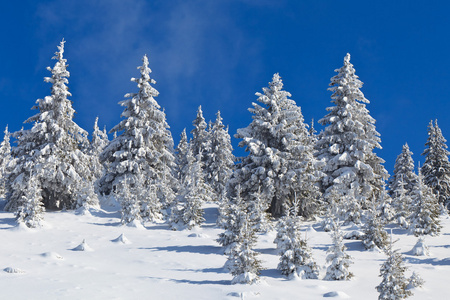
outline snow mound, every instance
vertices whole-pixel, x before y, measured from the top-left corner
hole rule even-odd
[[[82,242],[82,243],[76,247],[71,250],[75,251],[93,251],[93,250],[86,242],[84,238]]]
[[[429,256],[430,254],[428,246],[424,243],[424,239],[423,238],[419,238],[417,242],[413,248],[409,253],[409,254],[417,256]]]
[[[306,228],[306,232],[311,233],[315,233],[316,231],[313,227],[312,225],[309,225],[307,229]]]
[[[116,243],[127,244],[131,244],[131,242],[127,239],[123,233],[120,236],[115,239],[112,240],[112,242]]]
[[[203,238],[209,238],[209,236],[205,234],[199,233],[192,233],[188,235],[188,237],[192,237]]]
[[[133,221],[125,225],[128,227],[139,229],[145,229],[145,228],[141,222],[137,220],[133,220]]]
[[[75,211],[76,216],[77,215],[84,216],[91,216],[90,210],[83,206],[79,208]]]
[[[333,291],[331,292],[326,293],[322,296],[325,297],[337,297],[343,299],[350,298],[347,294],[341,291]]]
[[[344,235],[344,239],[353,240],[362,240],[365,233],[359,230],[354,230],[350,232],[348,232]]]
[[[18,268],[17,268],[8,267],[4,269],[4,272],[8,273],[21,274],[25,273],[26,272]]]
[[[31,229],[23,222],[19,222],[13,229],[13,230],[18,231],[31,231]]]
[[[48,258],[56,259],[61,260],[65,259],[62,256],[55,252],[44,252],[46,253],[42,253],[41,256]]]

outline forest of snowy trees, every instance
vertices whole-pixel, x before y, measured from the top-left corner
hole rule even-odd
[[[246,127],[239,129],[234,136],[247,154],[243,157],[234,157],[230,134],[219,111],[214,121],[206,122],[200,105],[193,120],[190,139],[185,128],[180,135],[180,142],[175,146],[165,112],[157,102],[158,92],[155,88],[147,55],[142,58],[138,77],[130,79],[137,84],[137,89],[125,95],[125,99],[119,103],[123,108],[120,122],[109,131],[99,129],[97,117],[91,135],[76,124],[68,84],[70,75],[64,55],[65,40],[62,40],[54,57],[55,65],[47,68],[51,75],[44,80],[51,85],[51,94],[35,102],[36,114],[25,120],[27,127],[12,133],[6,127],[0,149],[0,192],[6,200],[5,210],[14,213],[17,221],[31,228],[39,227],[48,210],[74,210],[82,215],[101,207],[102,201],[116,201],[120,206],[121,224],[138,227],[148,222],[167,222],[173,230],[191,229],[204,223],[203,206],[206,202],[216,203],[220,209],[217,225],[224,229],[217,239],[228,258],[226,267],[234,277],[232,283],[256,283],[263,266],[254,247],[259,234],[272,230],[277,232],[275,243],[280,255],[279,272],[289,277],[318,278],[319,271],[306,238],[302,238],[299,224],[304,220],[321,220],[324,230],[330,231],[333,244],[329,251],[325,280],[348,280],[353,276],[351,269],[352,258],[347,254],[340,225],[353,224],[363,229],[353,237],[360,239],[366,248],[385,252],[388,258],[379,271],[383,280],[377,288],[381,299],[403,299],[411,294],[407,286],[419,280],[405,278],[401,255],[394,249],[385,226],[394,224],[418,237],[439,235],[441,228],[439,219],[450,207],[450,164],[446,141],[436,120],[430,122],[423,156],[426,160],[422,166],[415,166],[408,144],[404,145],[395,163],[394,172],[390,177],[375,149],[381,149],[381,139],[367,106],[370,102],[361,91],[362,85],[347,53],[341,66],[332,78],[328,89],[331,93],[331,105],[319,120],[322,130],[317,134],[313,121],[310,125],[305,120],[300,107],[284,89],[281,76],[275,73],[267,87],[263,87],[249,109],[253,121]]]

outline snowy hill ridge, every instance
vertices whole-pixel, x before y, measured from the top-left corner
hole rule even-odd
[[[366,251],[360,240],[343,240],[354,263],[349,267],[355,277],[348,281],[323,281],[326,269],[325,259],[327,250],[332,242],[330,235],[322,230],[318,222],[306,222],[302,224],[302,232],[308,231],[307,238],[314,257],[320,269],[319,279],[288,279],[276,269],[279,259],[274,242],[276,233],[272,231],[259,235],[256,250],[260,255],[264,269],[261,273],[261,283],[251,285],[231,285],[232,276],[223,268],[226,258],[222,249],[215,240],[221,231],[215,224],[218,213],[216,204],[206,204],[205,208],[205,223],[202,227],[191,230],[172,231],[167,224],[146,224],[144,230],[120,225],[120,214],[114,210],[93,210],[91,215],[77,215],[72,212],[47,212],[44,228],[30,229],[16,224],[12,213],[0,212],[0,229],[3,245],[0,249],[1,260],[0,285],[2,299],[230,299],[298,299],[320,299],[327,297],[338,299],[377,299],[378,293],[374,288],[382,282],[379,273],[380,266],[386,259],[386,255],[376,251]],[[405,257],[404,262],[409,269],[406,276],[416,272],[426,281],[423,287],[413,289],[414,295],[410,299],[441,299],[446,290],[446,280],[450,272],[450,259],[447,251],[450,246],[450,219],[441,216],[443,227],[441,236],[425,238],[430,256],[414,256],[410,252],[416,244],[418,238],[407,234],[405,230],[392,226],[393,238],[400,240],[395,245]],[[92,251],[73,251],[84,241]],[[354,228],[344,225],[343,232],[351,232]]]

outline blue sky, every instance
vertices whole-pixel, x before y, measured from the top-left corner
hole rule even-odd
[[[37,99],[49,95],[50,85],[42,80],[50,74],[45,68],[54,64],[51,58],[62,38],[66,40],[65,56],[68,60],[70,73],[69,85],[76,114],[75,121],[90,133],[96,116],[102,128],[105,124],[108,130],[119,122],[122,109],[118,104],[126,93],[137,91],[130,78],[140,76],[137,69],[144,54],[148,55],[159,96],[157,100],[164,109],[176,143],[183,128],[191,131],[197,108],[201,104],[207,120],[213,119],[219,109],[232,134],[251,123],[251,115],[247,110],[257,98],[254,94],[266,86],[276,71],[282,76],[285,88],[301,108],[307,121],[322,118],[331,102],[328,86],[335,69],[341,67],[345,53],[350,52],[357,74],[364,83],[362,90],[371,103],[367,107],[377,122],[376,126],[381,135],[383,149],[378,151],[390,173],[403,144],[407,141],[414,154],[413,159],[424,161],[421,156],[427,136],[427,125],[431,119],[437,119],[445,137],[450,138],[450,129],[448,88],[450,76],[450,19],[448,15],[450,4],[446,1],[434,1],[432,5],[422,1],[348,1],[184,0],[109,0],[62,1],[3,1],[0,11],[1,40],[0,96],[2,105],[0,112],[0,126],[4,128],[8,124],[11,131],[19,130],[24,120],[34,114],[30,109]],[[238,140],[233,139],[233,144],[236,149]]]

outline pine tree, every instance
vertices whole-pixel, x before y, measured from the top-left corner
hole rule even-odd
[[[363,83],[359,80],[354,68],[350,61],[350,57],[348,53],[344,59],[344,65],[339,69],[335,70],[338,74],[332,77],[329,90],[333,93],[331,102],[336,105],[328,108],[328,114],[318,122],[326,128],[320,134],[316,146],[318,158],[325,160],[326,164],[323,171],[326,175],[322,181],[322,187],[326,199],[332,188],[336,188],[343,197],[351,192],[355,194],[347,200],[357,202],[362,209],[366,209],[371,201],[382,191],[384,182],[387,178],[387,172],[381,164],[385,162],[372,151],[376,148],[381,148],[379,134],[375,128],[375,120],[370,116],[366,106],[369,102],[360,90]]]
[[[248,210],[249,212],[249,216],[252,221],[254,225],[254,229],[259,233],[265,233],[272,229],[272,226],[270,216],[268,212],[269,206],[267,202],[264,199],[259,188],[258,191],[252,194],[252,196],[247,203]]]
[[[403,181],[403,176],[401,176],[397,184],[396,183],[396,188],[393,192],[394,196],[392,206],[394,213],[394,219],[396,223],[405,229],[409,229],[409,217],[411,213],[412,204],[412,200],[410,195],[412,192],[412,188],[409,194],[405,187],[406,184]],[[417,178],[414,183],[417,184]]]
[[[136,183],[134,187],[134,192],[138,200],[140,209],[140,215],[143,221],[152,222],[163,220],[163,216],[161,212],[162,206],[158,198],[157,191],[157,186],[154,184],[147,186],[145,184],[145,179],[142,174],[137,176]]]
[[[98,192],[98,182],[102,176],[104,176],[106,170],[105,165],[100,162],[99,157],[101,153],[108,144],[109,140],[105,128],[102,132],[98,126],[98,116],[95,120],[94,127],[90,144],[87,150],[87,154],[91,160],[90,165],[92,176],[93,183],[95,188],[95,191]]]
[[[137,190],[132,188],[136,186],[137,181],[135,176],[124,176],[123,180],[117,183],[115,190],[114,188],[115,197],[119,200],[121,207],[121,223],[124,225],[134,226],[138,225],[142,223],[141,210],[140,203],[135,192]],[[139,184],[137,188],[140,188]]]
[[[201,106],[199,106],[197,112],[196,118],[193,122],[194,129],[191,131],[192,137],[190,143],[192,150],[193,155],[201,154],[203,158],[204,165],[203,167],[205,171],[207,166],[206,164],[206,160],[210,153],[211,149],[210,134],[207,130],[207,125],[204,118]]]
[[[238,212],[245,210],[245,203],[241,197],[241,190],[239,185],[236,186],[235,197],[231,199],[229,198],[223,198],[227,201],[221,201],[219,209],[218,226],[224,229],[224,232],[220,233],[218,239],[216,240],[224,249],[224,254],[230,254],[238,240],[239,226],[238,219]]]
[[[178,183],[172,173],[174,167],[173,140],[166,119],[166,115],[154,98],[160,93],[150,85],[156,82],[150,78],[151,71],[148,65],[148,59],[146,55],[142,58],[143,64],[139,67],[141,78],[132,78],[131,80],[137,83],[139,92],[125,95],[127,99],[118,103],[125,108],[121,115],[124,119],[110,130],[111,132],[120,133],[104,150],[100,156],[100,162],[108,164],[108,170],[100,181],[101,192],[107,194],[115,190],[116,186],[120,185],[126,176],[132,178],[142,175],[145,180],[144,185],[154,189],[161,204],[166,208],[175,198],[174,189]]]
[[[424,177],[424,183],[430,187],[438,199],[439,203],[448,207],[450,199],[450,163],[448,157],[450,153],[447,149],[446,140],[443,136],[442,132],[437,123],[437,119],[434,125],[431,120],[428,129],[428,139],[426,145],[427,147],[422,154],[425,156],[425,162],[421,170]]]
[[[317,279],[319,274],[319,269],[312,257],[312,252],[310,248],[307,244],[307,241],[301,238],[300,220],[298,215],[297,208],[298,201],[294,201],[294,208],[292,213],[280,219],[277,228],[277,235],[275,241],[280,257],[280,261],[277,268],[284,275],[289,277],[293,276],[297,276],[303,279]]]
[[[324,280],[348,280],[352,278],[353,274],[348,270],[351,263],[351,256],[346,253],[346,247],[343,242],[343,236],[340,227],[339,223],[335,223],[333,227],[332,236],[333,245],[329,248],[327,252],[329,253],[326,259],[327,263],[330,263],[327,270]]]
[[[31,173],[36,174],[36,182],[41,190],[44,206],[49,209],[76,208],[83,206],[98,206],[98,201],[93,193],[92,178],[90,179],[89,158],[79,149],[88,145],[87,133],[72,120],[75,112],[72,106],[72,102],[67,98],[71,95],[67,86],[70,74],[67,69],[66,59],[63,58],[65,41],[63,40],[58,47],[56,54],[53,59],[57,60],[53,68],[47,68],[53,75],[43,79],[52,84],[51,95],[36,101],[37,105],[32,108],[40,111],[24,122],[33,124],[32,128],[27,130],[21,130],[12,134],[17,141],[17,146],[12,149],[12,154],[15,158],[16,166],[8,176],[8,202],[5,208],[10,211],[16,211],[20,205],[24,189],[31,177]]]
[[[13,167],[8,164],[14,160],[11,156],[10,135],[10,134],[8,130],[8,126],[6,126],[4,133],[4,138],[2,142],[0,144],[0,197],[5,197],[6,189],[6,178],[8,174],[12,168]]]
[[[396,196],[395,191],[400,187],[400,181],[403,181],[404,189],[406,189],[406,193],[409,194],[412,190],[417,181],[417,176],[414,171],[414,162],[412,159],[412,154],[407,143],[402,148],[402,152],[398,156],[395,163],[394,168],[394,173],[389,183],[389,193],[391,197],[395,198]]]
[[[177,178],[181,185],[182,184],[183,184],[187,169],[188,162],[187,161],[187,157],[189,146],[188,139],[187,141],[186,129],[183,129],[183,130],[180,137],[180,141],[176,149],[176,174]]]
[[[380,300],[395,300],[404,299],[412,295],[411,291],[407,289],[408,281],[405,277],[404,274],[407,269],[404,265],[403,260],[403,256],[396,250],[392,250],[392,240],[390,244],[389,244],[386,252],[388,257],[386,261],[381,265],[380,272],[380,277],[382,277],[382,282],[376,288],[380,294],[378,298]]]
[[[253,121],[245,128],[239,129],[235,137],[242,139],[239,144],[249,154],[245,157],[241,158],[230,181],[230,187],[241,185],[244,200],[249,200],[252,194],[260,188],[262,196],[270,205],[270,211],[273,216],[277,217],[285,214],[284,209],[293,200],[295,191],[303,201],[315,201],[321,195],[316,184],[319,179],[318,164],[312,154],[312,143],[305,124],[301,110],[290,97],[290,93],[282,90],[283,84],[279,74],[275,74],[268,88],[263,88],[263,93],[256,93],[259,104],[255,103],[249,110],[253,115]]]
[[[206,158],[207,181],[210,185],[215,193],[215,198],[218,199],[226,190],[226,186],[230,178],[233,171],[235,157],[232,152],[233,150],[231,143],[230,135],[228,133],[228,129],[226,129],[222,122],[222,118],[219,110],[216,115],[216,120],[212,125],[209,133],[210,137],[210,150],[209,154]]]
[[[418,180],[416,185],[411,193],[411,199],[412,203],[410,219],[410,231],[416,236],[428,235],[435,236],[440,234],[441,226],[439,217],[440,215],[440,207],[437,198],[432,192],[431,188],[424,183],[424,179],[419,168],[419,173]]]
[[[202,224],[205,220],[203,216],[204,212],[202,208],[203,203],[211,201],[210,196],[212,192],[209,186],[204,182],[202,164],[202,157],[199,153],[196,158],[193,157],[191,149],[189,147],[187,158],[188,163],[187,170],[179,198],[181,200],[178,206],[173,208],[172,225],[172,229],[184,228],[191,229]]]
[[[17,223],[23,223],[30,228],[34,228],[42,226],[43,216],[45,209],[42,202],[42,192],[39,185],[37,177],[31,174],[30,178],[21,197],[20,205],[16,213],[16,219]]]
[[[384,251],[389,244],[388,239],[388,235],[384,228],[386,224],[386,220],[380,216],[382,213],[376,206],[373,202],[372,207],[369,211],[368,217],[364,226],[364,231],[363,244],[367,250],[372,250],[376,249]]]
[[[254,225],[250,218],[246,207],[242,206],[240,210],[235,212],[236,216],[236,241],[231,249],[226,265],[234,277],[231,283],[234,284],[251,284],[259,282],[259,274],[262,269],[261,262],[258,258],[258,253],[253,250],[257,240],[256,230],[254,229]]]

